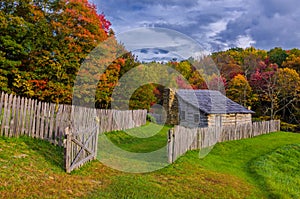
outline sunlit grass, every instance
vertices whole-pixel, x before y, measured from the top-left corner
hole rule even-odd
[[[104,181],[109,181],[109,177],[104,179],[96,175],[92,178],[88,176],[75,175],[69,175],[65,173],[63,166],[63,149],[52,145],[45,141],[42,141],[26,137],[14,138],[10,138],[0,137],[0,198],[68,198],[83,197],[91,191],[105,184]],[[111,169],[105,168],[103,175],[104,177],[106,173],[113,173]],[[98,167],[103,167],[100,163]],[[97,184],[99,180],[102,184]]]
[[[276,198],[300,198],[300,144],[295,144],[282,147],[270,153],[260,157],[256,160],[252,162],[250,169],[257,174],[258,183],[269,193],[269,197]]]
[[[299,145],[290,145],[300,143],[300,135],[280,132],[261,136],[251,139],[221,143],[217,144],[211,152],[203,159],[199,159],[199,151],[191,151],[180,158],[173,164],[154,172],[143,174],[134,174],[117,171],[110,168],[97,161],[93,161],[70,174],[65,174],[63,166],[63,149],[42,141],[25,137],[18,138],[8,138],[0,137],[0,198],[245,198],[294,197],[298,190],[299,184],[298,178],[299,174]],[[138,152],[141,146],[141,152],[152,151],[164,144],[166,140],[166,134],[169,127],[166,127],[154,136],[140,139],[129,136],[122,132],[106,133],[109,138],[119,146],[127,150]],[[133,130],[138,131],[142,129],[152,128],[158,128],[158,126],[146,126]],[[290,183],[294,183],[294,188]]]
[[[166,146],[167,140],[168,130],[172,127],[170,126],[163,126],[152,123],[147,123],[147,124],[141,127],[136,128],[124,131],[115,131],[107,133],[106,134],[107,137],[115,144],[119,147],[125,150],[133,152],[138,152],[142,153],[154,151],[163,147]]]

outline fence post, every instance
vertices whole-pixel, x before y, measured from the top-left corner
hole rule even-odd
[[[167,150],[168,154],[168,163],[173,163],[173,154],[174,136],[175,136],[174,134],[174,130],[173,128],[169,130],[168,133],[168,152]]]
[[[64,148],[64,160],[66,172],[69,173],[71,172],[70,168],[71,164],[71,156],[70,158],[71,152],[71,134],[70,129],[68,126],[65,130]]]
[[[281,129],[281,121],[279,120],[277,120],[277,129],[278,127],[277,131],[280,131]]]
[[[97,158],[98,146],[98,139],[100,128],[99,130],[100,127],[99,122],[100,124],[100,120],[96,115],[95,121],[96,119],[97,124],[95,125],[97,126],[96,129],[96,135],[95,140],[94,153],[95,151],[94,160],[98,159]]]

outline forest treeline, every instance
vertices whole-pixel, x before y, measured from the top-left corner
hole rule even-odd
[[[42,101],[68,104],[72,103],[72,95],[74,83],[81,66],[91,51],[104,41],[110,40],[111,46],[102,46],[102,50],[111,57],[117,56],[107,67],[104,73],[98,76],[97,90],[94,103],[100,108],[111,108],[112,94],[121,77],[129,71],[137,67],[141,64],[134,55],[129,52],[120,44],[116,40],[110,23],[103,14],[98,14],[96,7],[87,0],[2,0],[0,4],[0,89],[5,92],[42,100]],[[214,53],[205,58],[213,60],[220,72],[219,76],[203,77],[203,73],[194,66],[192,60],[176,61],[160,64],[177,70],[188,82],[189,88],[198,89],[212,89],[217,82],[222,81],[225,87],[226,95],[233,100],[255,111],[255,117],[263,119],[281,119],[288,123],[295,124],[295,129],[300,122],[300,49],[294,49],[287,50],[277,47],[268,51],[252,47],[246,49],[236,48]],[[154,104],[162,102],[162,94],[164,87],[158,84],[146,84],[136,90],[133,94],[129,105],[131,109],[144,108],[148,109]],[[178,87],[185,87],[186,82],[179,75],[175,80]],[[151,65],[152,69],[158,63],[153,62]]]

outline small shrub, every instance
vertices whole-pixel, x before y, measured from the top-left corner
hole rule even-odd
[[[257,117],[253,117],[252,120],[252,122],[259,122],[264,121],[262,119]]]
[[[281,129],[282,131],[291,132],[299,132],[300,129],[298,128],[300,128],[299,125],[286,123],[287,122],[281,122]]]
[[[146,117],[147,121],[153,122],[151,123],[156,123],[156,118],[151,115],[152,114],[147,114],[147,119]]]

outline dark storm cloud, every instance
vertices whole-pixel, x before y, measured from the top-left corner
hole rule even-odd
[[[300,9],[297,8],[300,4],[298,0],[213,0],[162,0],[158,1],[152,0],[111,0],[107,1],[101,0],[94,1],[98,6],[100,12],[104,12],[113,25],[112,26],[116,33],[127,31],[139,27],[160,27],[173,29],[189,36],[196,40],[209,50],[218,50],[236,46],[245,47],[252,45],[256,47],[267,49],[279,46],[286,48],[300,47],[300,20]]]
[[[300,21],[298,20],[300,16],[300,10],[298,9],[299,1],[293,0],[284,1],[274,0],[258,0],[248,4],[247,11],[242,14],[239,18],[235,20],[230,22],[227,27],[227,30],[221,33],[220,36],[223,40],[223,42],[230,43],[240,35],[246,35],[250,36],[256,41],[255,46],[261,48],[268,49],[272,48],[276,46],[280,46],[286,48],[300,47],[300,39],[299,35],[300,25]]]

